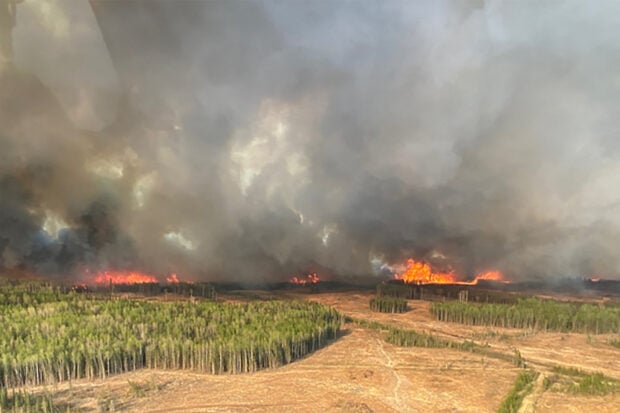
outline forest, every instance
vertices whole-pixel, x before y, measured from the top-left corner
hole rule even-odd
[[[471,325],[482,325],[498,327],[529,329],[548,331],[574,332],[598,334],[605,333],[620,333],[620,307],[547,300],[536,298],[518,299],[515,304],[467,303],[455,301],[433,302],[430,308],[432,316],[439,321],[454,322]]]
[[[49,285],[32,285],[6,286],[0,288],[0,318],[0,388],[13,388],[29,385],[49,384],[82,378],[104,378],[108,375],[144,368],[187,369],[214,374],[251,372],[266,368],[273,368],[300,358],[323,346],[337,335],[341,322],[341,315],[333,309],[314,303],[298,301],[275,301],[232,304],[201,300],[195,301],[160,302],[123,299],[71,292],[64,293],[60,288]]]

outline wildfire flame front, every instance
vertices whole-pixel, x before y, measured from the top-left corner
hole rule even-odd
[[[446,272],[435,272],[429,264],[409,258],[404,269],[406,270],[401,273],[395,273],[394,277],[407,283],[426,284],[430,283],[443,284],[454,284],[475,285],[481,280],[485,280],[509,283],[504,278],[501,272],[496,270],[488,271],[479,273],[472,281],[459,281],[454,271]]]

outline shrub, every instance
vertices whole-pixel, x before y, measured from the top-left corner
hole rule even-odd
[[[517,413],[524,398],[532,389],[534,380],[538,377],[538,373],[531,371],[526,371],[519,374],[512,388],[502,403],[497,413]]]

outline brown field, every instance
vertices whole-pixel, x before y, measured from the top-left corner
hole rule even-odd
[[[328,346],[301,360],[280,368],[251,374],[213,376],[185,371],[165,371],[143,370],[92,382],[83,380],[53,388],[59,402],[68,401],[80,411],[183,412],[492,412],[497,410],[521,370],[509,361],[483,355],[448,349],[404,348],[385,343],[380,333],[351,324],[345,324],[341,337]],[[473,327],[435,321],[430,317],[428,301],[409,301],[410,310],[402,314],[373,313],[367,308],[371,293],[335,293],[307,294],[288,292],[277,295],[306,299],[333,306],[346,315],[360,319],[373,320],[398,327],[433,333],[454,340],[470,339],[480,344],[488,343],[495,352],[510,355],[518,348],[529,367],[541,373],[533,392],[525,399],[521,412],[620,412],[620,394],[601,396],[580,396],[542,389],[542,380],[553,366],[575,367],[590,372],[601,372],[608,376],[620,379],[620,350],[607,344],[611,336],[596,335],[532,332],[522,330]],[[275,293],[256,293],[249,295],[229,295],[221,298],[231,301],[243,301]]]

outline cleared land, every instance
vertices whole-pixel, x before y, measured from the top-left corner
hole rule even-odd
[[[430,314],[430,302],[415,300],[408,301],[409,312],[401,314],[392,314],[378,313],[370,311],[367,304],[373,294],[353,293],[327,293],[307,297],[309,299],[334,307],[343,314],[359,319],[365,319],[400,328],[406,328],[428,333],[456,341],[471,340],[479,344],[487,344],[491,350],[510,356],[516,348],[523,357],[527,366],[545,374],[552,374],[552,369],[556,366],[570,367],[588,372],[600,372],[607,376],[620,380],[620,350],[608,343],[618,337],[613,334],[590,335],[586,334],[549,332],[479,326],[472,326],[437,321]],[[579,395],[553,391],[545,391],[540,394],[540,399],[530,400],[531,411],[575,412],[592,411],[609,412],[620,412],[620,395],[616,393],[604,396]],[[465,411],[472,401],[466,392],[455,389],[462,396],[463,406],[459,406],[455,411]],[[478,377],[478,382],[494,382],[493,376],[485,372]],[[513,381],[520,369],[515,369],[510,377]],[[409,348],[413,352],[419,352],[427,349]],[[497,407],[494,408],[480,411],[495,411]],[[450,350],[433,350],[442,353]],[[457,386],[464,389],[466,385]]]
[[[95,409],[100,405],[112,401],[117,410],[149,412],[185,412],[264,411],[287,412],[293,411],[366,412],[403,412],[407,411],[468,412],[494,411],[512,384],[517,371],[509,363],[488,359],[482,359],[476,355],[447,350],[400,348],[386,343],[376,334],[361,328],[352,328],[331,345],[300,361],[277,369],[248,374],[212,376],[182,371],[160,371],[144,370],[92,382],[74,383],[72,387],[60,385],[62,397],[58,400],[81,400],[80,408]],[[130,387],[128,381],[140,384],[146,389],[143,397],[136,396]]]
[[[620,412],[620,394],[585,395],[544,388],[544,378],[552,376],[554,366],[570,367],[588,372],[600,372],[611,378],[620,379],[620,349],[609,344],[618,335],[594,335],[493,328],[436,321],[430,314],[428,301],[408,300],[409,311],[399,314],[372,312],[368,303],[373,294],[352,292],[311,294],[290,292],[248,292],[219,296],[224,301],[241,302],[276,298],[308,300],[335,307],[342,315],[403,329],[410,329],[455,341],[471,340],[507,358],[456,350],[394,346],[384,341],[382,332],[350,323],[344,325],[340,337],[321,349],[296,362],[278,368],[237,375],[211,375],[182,370],[159,370],[145,369],[94,380],[80,380],[45,388],[53,391],[56,403],[71,403],[75,411],[188,412],[317,412],[496,412],[513,386],[516,378],[524,370],[509,359],[518,348],[528,368],[541,373],[526,396],[520,411],[554,412]]]

